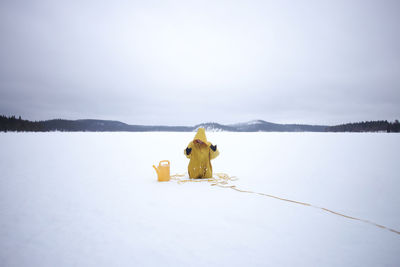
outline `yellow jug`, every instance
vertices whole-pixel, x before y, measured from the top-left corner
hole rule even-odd
[[[158,169],[154,164],[153,167],[156,171],[158,176],[158,181],[169,181],[170,179],[170,162],[167,160],[163,160],[159,162],[159,164]]]

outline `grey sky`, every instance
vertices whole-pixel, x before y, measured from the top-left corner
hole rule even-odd
[[[260,119],[274,122],[289,123],[335,124],[352,121],[383,119],[393,120],[400,117],[400,1],[177,1],[2,1],[0,3],[0,114],[21,116],[33,120],[58,118],[77,119],[84,118],[113,119],[135,124],[193,125],[197,123],[211,121],[229,123]]]

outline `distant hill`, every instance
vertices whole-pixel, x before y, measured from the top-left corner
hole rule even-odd
[[[57,119],[42,121],[30,121],[21,119],[21,117],[17,118],[14,116],[8,117],[4,116],[0,116],[0,131],[34,131],[38,132],[55,131],[59,131],[74,132],[78,131],[101,132],[109,131],[114,132],[118,132],[122,131],[133,132],[160,131],[185,132],[193,131],[194,127],[178,126],[155,126],[135,125],[131,125],[117,121],[105,120],[84,119],[82,120],[71,120]]]
[[[51,120],[40,122],[46,130],[53,131],[125,131],[132,132],[155,131],[192,131],[193,127],[177,126],[155,126],[135,125],[131,125],[123,123],[118,121],[102,120],[95,120],[91,119],[79,120],[66,120],[58,119],[56,120]]]
[[[123,131],[130,132],[144,132],[157,131],[180,132],[188,132],[195,131],[199,128],[202,127],[209,131],[251,132],[367,132],[371,131],[376,132],[382,131],[393,132],[400,132],[400,124],[397,120],[392,123],[385,121],[379,121],[352,123],[334,126],[294,124],[278,124],[269,122],[262,120],[257,120],[241,123],[225,125],[213,122],[199,124],[194,126],[162,126],[130,125],[119,121],[86,119],[82,120],[71,120],[57,119],[42,121],[35,121],[23,120],[21,117],[17,118],[14,116],[8,117],[4,116],[0,116],[0,131],[33,131],[37,132],[56,131],[60,131],[73,132],[78,131],[101,132],[109,131],[114,132],[119,132]]]
[[[250,122],[234,124],[230,125],[230,126],[235,128],[237,132],[238,131],[248,132],[265,131],[291,132],[300,132],[304,131],[315,132],[322,132],[329,126],[315,125],[292,124],[278,124],[265,121],[261,120],[255,120]]]
[[[195,129],[202,127],[209,131],[222,131],[245,132],[270,132],[274,131],[279,132],[302,132],[306,131],[313,132],[323,132],[329,126],[313,125],[291,124],[278,124],[260,120],[251,121],[242,123],[223,125],[216,123],[206,123],[200,124],[195,126]]]

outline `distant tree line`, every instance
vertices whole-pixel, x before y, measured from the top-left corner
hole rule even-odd
[[[57,119],[42,121],[33,121],[25,120],[21,119],[21,115],[17,118],[14,116],[10,116],[8,117],[0,115],[0,130],[5,132],[10,131],[15,131],[19,132],[23,131],[34,132],[61,131],[73,132],[76,131],[113,131],[124,130],[124,128],[114,126],[115,122],[109,122],[109,125],[103,125],[95,120],[79,120],[75,121],[71,120]]]
[[[199,126],[154,126],[130,125],[116,121],[92,120],[70,120],[58,119],[42,121],[34,121],[24,120],[20,117],[10,116],[9,117],[0,115],[0,132],[14,131],[19,132],[36,132],[59,131],[73,132],[74,131],[128,131],[132,132],[155,131],[172,131],[179,132],[195,130]],[[384,121],[369,121],[345,124],[334,126],[289,125],[283,125],[270,123],[266,122],[254,130],[252,125],[244,129],[209,123],[204,125],[200,125],[201,127],[210,126],[227,131],[242,131],[246,132],[257,131],[304,131],[319,132],[323,131],[328,132],[400,132],[400,124],[398,120],[392,122]]]
[[[384,120],[380,121],[369,121],[353,123],[349,123],[335,126],[331,126],[326,128],[326,131],[331,132],[400,132],[400,124],[398,120],[396,120],[393,122],[388,122],[387,120]]]
[[[19,115],[18,119],[14,116],[6,116],[0,115],[0,132],[14,131],[19,132],[27,131],[28,132],[40,132],[57,131],[74,132],[81,131],[98,132],[111,131],[115,132],[120,131],[138,132],[151,131],[173,131],[177,132],[184,131],[193,131],[193,127],[177,126],[154,126],[130,125],[117,121],[85,119],[87,120],[73,120],[57,119],[41,121],[35,121],[23,120]]]
[[[36,132],[45,131],[44,127],[43,126],[40,122],[25,120],[21,119],[20,115],[17,119],[15,116],[11,116],[7,117],[2,115],[0,115],[0,131],[6,132],[9,131],[18,131],[16,132],[25,131],[32,131]]]

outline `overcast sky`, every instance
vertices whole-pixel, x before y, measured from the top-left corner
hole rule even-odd
[[[0,115],[20,115],[25,119],[39,120],[57,118],[76,119],[89,118],[118,120],[132,124],[192,125],[202,122],[234,123],[258,119],[281,123],[335,124],[353,121],[385,119],[400,119],[400,1],[337,1],[248,1],[131,1],[42,1],[1,0],[0,6]]]

